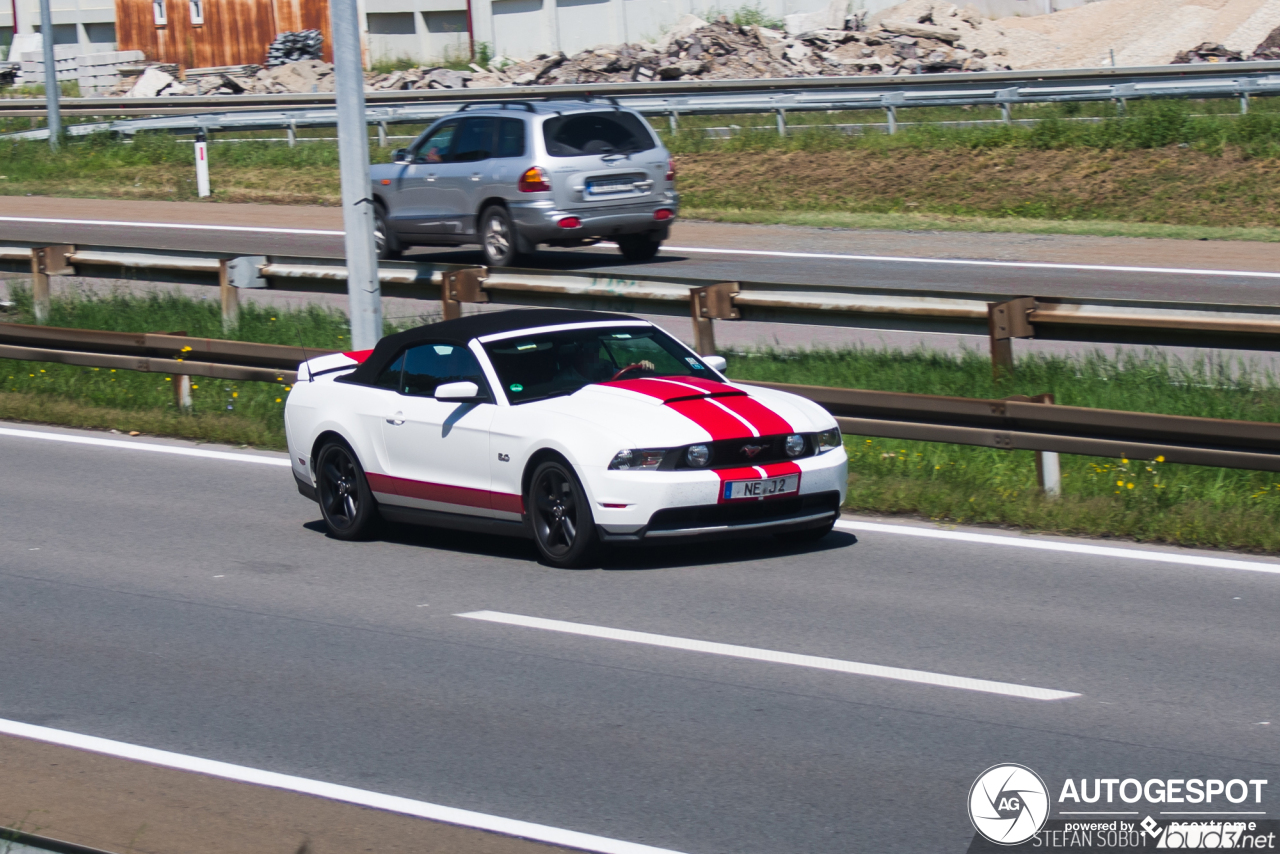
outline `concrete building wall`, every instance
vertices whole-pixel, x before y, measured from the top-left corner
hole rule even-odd
[[[367,45],[370,58],[376,60],[410,59],[419,62],[431,62],[468,56],[469,50],[466,0],[366,0]]]

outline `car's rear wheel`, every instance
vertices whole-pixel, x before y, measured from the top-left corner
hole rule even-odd
[[[325,523],[331,536],[345,540],[361,539],[371,534],[379,519],[375,503],[364,472],[354,453],[343,443],[331,442],[324,445],[317,456],[318,488],[319,503]]]
[[[508,211],[499,205],[486,208],[481,217],[480,237],[486,265],[494,267],[504,267],[513,266],[522,256],[522,242]]]
[[[562,568],[578,568],[591,561],[598,546],[598,538],[590,506],[580,482],[570,467],[558,461],[547,461],[538,466],[531,479],[527,504],[530,513],[535,541],[544,561],[550,565]]]
[[[656,257],[663,242],[645,233],[637,235],[625,235],[617,237],[617,242],[620,252],[629,262],[642,262],[649,261]]]
[[[377,253],[377,258],[384,260],[392,260],[400,258],[404,248],[395,232],[391,230],[385,209],[380,204],[375,206],[375,215],[374,230]]]

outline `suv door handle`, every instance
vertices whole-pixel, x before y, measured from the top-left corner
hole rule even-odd
[[[436,179],[436,173],[429,173],[425,176],[425,180],[429,182],[434,182]]]
[[[471,176],[471,180],[476,181],[481,180],[482,176],[482,172],[474,172]]]
[[[402,412],[396,412],[394,416],[386,418],[386,423],[396,426],[403,425],[405,422]]]

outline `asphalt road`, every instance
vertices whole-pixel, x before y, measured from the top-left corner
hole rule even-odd
[[[1054,793],[1069,777],[1270,779],[1260,811],[1280,810],[1280,681],[1275,678],[1280,575],[896,535],[834,533],[813,549],[787,550],[767,541],[617,553],[596,570],[562,571],[541,566],[527,543],[402,528],[375,542],[346,544],[324,536],[315,507],[295,493],[286,468],[0,436],[0,717],[698,854],[962,852],[973,835],[964,807],[972,780],[993,763],[1020,762],[1038,771]],[[483,610],[1056,689],[1080,696],[1044,701],[631,643],[457,617]]]
[[[1195,301],[1274,305],[1280,298],[1280,249],[1275,244],[1000,234],[914,233],[679,222],[662,254],[652,263],[631,265],[610,248],[542,250],[532,263],[551,269],[605,271],[618,274],[686,276],[722,280],[839,284],[909,290],[958,290],[1024,295]],[[259,254],[342,257],[341,211],[327,208],[6,197],[0,224],[0,240],[31,241]],[[482,263],[479,252],[469,249],[416,249],[413,254],[435,256],[452,263]],[[988,262],[966,265],[932,263],[940,259]],[[167,227],[138,227],[134,223],[152,223]],[[1019,261],[1050,266],[1017,266]]]

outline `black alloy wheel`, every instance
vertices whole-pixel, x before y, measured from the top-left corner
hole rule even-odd
[[[361,539],[371,533],[378,519],[376,507],[363,470],[353,452],[344,444],[332,442],[325,445],[318,455],[318,498],[323,517],[331,536],[345,540]]]
[[[561,568],[574,568],[582,566],[591,560],[599,542],[592,513],[584,491],[572,469],[560,462],[548,461],[538,466],[531,480],[528,505],[536,544],[543,558],[548,564]]]
[[[630,262],[645,262],[653,260],[657,255],[662,244],[662,240],[655,238],[648,234],[621,235],[617,239],[617,244],[621,253]]]
[[[390,227],[385,210],[380,203],[375,208],[375,215],[374,229],[377,257],[382,260],[393,260],[401,257],[403,249],[399,239]]]
[[[493,267],[504,267],[513,266],[521,256],[519,235],[508,211],[500,206],[491,206],[483,211],[481,218],[480,237],[486,265]]]

